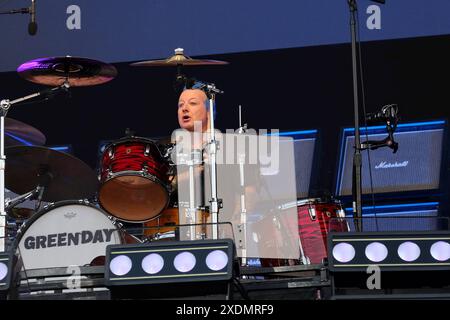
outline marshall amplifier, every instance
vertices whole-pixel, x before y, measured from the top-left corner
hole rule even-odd
[[[281,132],[277,135],[281,136],[292,137],[294,141],[294,150],[295,168],[296,180],[297,198],[308,198],[310,191],[310,187],[315,160],[314,158],[318,137],[318,130],[306,130],[304,131]]]
[[[411,232],[420,231],[428,231],[449,230],[449,217],[439,217],[439,202],[411,202],[408,203],[373,206],[363,206],[363,232],[373,232],[382,231],[386,232],[405,231]],[[347,220],[351,231],[355,231],[353,220],[353,209],[350,207],[345,209]]]
[[[392,149],[386,147],[368,151],[362,151],[362,186],[363,194],[371,194],[370,175],[371,170],[373,185],[373,193],[380,194],[406,192],[421,192],[440,189],[440,185],[444,154],[444,135],[446,124],[445,120],[419,123],[399,124],[394,136],[395,140],[399,145],[398,151],[394,154]],[[339,196],[352,196],[352,165],[354,150],[354,128],[347,128],[343,130],[340,148],[335,194]],[[368,140],[381,140],[388,136],[384,125],[365,128],[361,128],[361,142]],[[370,151],[370,163],[368,153]]]

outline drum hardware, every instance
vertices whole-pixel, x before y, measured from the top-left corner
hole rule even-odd
[[[246,226],[247,224],[247,215],[245,195],[245,178],[244,170],[245,156],[245,152],[238,155],[239,166],[241,194],[240,199],[240,207],[241,211],[240,218],[240,224],[238,224],[239,237],[238,241],[242,254],[242,258],[241,262],[244,267],[247,263],[247,252],[246,248],[247,230]],[[239,126],[237,130],[238,134],[243,134],[247,132],[247,123],[242,124],[242,108],[239,104]]]
[[[19,196],[13,199],[5,199],[5,209],[7,213],[11,216],[12,215],[11,213],[14,208],[18,205],[28,200],[33,200],[39,198],[37,197],[42,197],[43,192],[45,188],[41,186],[37,186],[35,189],[25,194]],[[37,210],[40,205],[39,201],[36,205],[35,211],[36,210]]]
[[[317,216],[315,208],[314,208],[310,206],[308,209],[308,211],[312,221],[315,221]]]
[[[5,234],[6,213],[5,208],[5,184],[7,178],[5,168],[6,163],[5,148],[5,119],[9,110],[13,105],[35,98],[35,97],[48,95],[50,93],[64,89],[65,90],[67,86],[67,82],[65,82],[58,87],[41,91],[27,96],[10,101],[9,99],[5,99],[0,101],[0,238],[4,236]],[[0,251],[4,251],[4,243],[0,241]],[[28,188],[25,192],[31,189],[32,188]]]

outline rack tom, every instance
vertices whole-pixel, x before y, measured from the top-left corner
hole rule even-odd
[[[153,140],[135,137],[121,139],[106,146],[101,157],[100,172],[100,178],[99,201],[102,207],[112,215],[123,221],[132,222],[142,222],[150,220],[158,216],[168,206],[170,193],[169,173],[169,165],[158,146]]]

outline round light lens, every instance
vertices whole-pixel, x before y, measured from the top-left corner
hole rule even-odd
[[[379,242],[375,242],[368,244],[365,250],[365,254],[368,259],[373,262],[380,262],[386,259],[387,255],[388,255],[388,251],[387,247],[383,244]]]
[[[122,276],[126,274],[130,271],[132,267],[132,263],[131,259],[127,256],[123,255],[119,255],[112,259],[110,263],[109,267],[112,273],[118,276]]]
[[[1,281],[6,278],[6,277],[8,273],[8,268],[6,264],[2,262],[0,262],[0,281]]]
[[[408,241],[401,244],[398,249],[398,254],[401,259],[407,262],[411,262],[416,260],[420,257],[421,251],[419,247],[416,243]]]
[[[143,259],[141,264],[144,271],[149,274],[155,274],[161,271],[164,266],[164,260],[161,255],[154,253],[148,255]]]
[[[180,272],[188,272],[192,270],[195,266],[196,262],[196,258],[195,257],[192,253],[188,252],[182,252],[175,257],[174,262],[174,267]]]
[[[226,253],[224,251],[220,250],[216,250],[209,253],[206,258],[206,263],[209,269],[214,270],[212,271],[217,271],[221,270],[227,266],[228,262],[228,257]]]
[[[438,241],[431,246],[431,250],[430,251],[433,258],[439,261],[445,261],[450,259],[450,244],[447,242],[442,241]]]
[[[354,247],[350,244],[346,243],[340,243],[335,246],[334,247],[332,252],[333,258],[342,263],[346,263],[352,261],[355,256],[355,251]]]

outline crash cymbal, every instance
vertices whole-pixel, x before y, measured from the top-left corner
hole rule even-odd
[[[37,129],[20,121],[9,118],[5,118],[5,147],[23,145],[44,145],[46,141],[45,135]]]
[[[98,181],[95,173],[89,166],[79,159],[68,154],[50,149],[45,147],[31,146],[17,146],[5,148],[6,159],[5,184],[8,189],[18,194],[24,194],[43,184],[47,184],[43,194],[42,200],[48,202],[53,202],[70,199],[82,199],[91,197],[96,193]]]
[[[133,63],[130,65],[133,66],[157,67],[160,66],[178,66],[182,65],[187,66],[216,65],[225,65],[229,62],[214,60],[203,60],[190,58],[189,56],[184,55],[184,51],[181,47],[177,49],[175,49],[175,54],[167,59],[157,60],[152,60]]]
[[[36,59],[24,63],[18,67],[17,71],[21,77],[32,82],[55,87],[63,85],[66,81],[73,87],[98,85],[109,81],[115,78],[117,74],[116,68],[109,64],[95,60],[84,58],[67,56],[65,57],[53,57]]]

